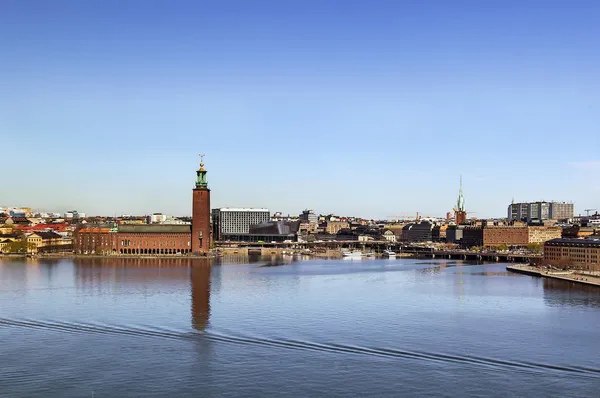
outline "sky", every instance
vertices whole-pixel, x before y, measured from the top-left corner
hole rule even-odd
[[[219,0],[212,1],[92,0],[3,0],[0,5],[0,142],[3,152],[0,206],[27,206],[46,211],[78,210],[91,215],[147,214],[155,211],[175,215],[191,215],[191,195],[200,153],[204,153],[213,207],[263,207],[295,215],[308,208],[320,213],[377,218],[408,214],[443,216],[454,207],[462,174],[466,208],[474,217],[503,217],[510,201],[556,200],[574,202],[576,214],[600,206],[600,1],[338,0]]]

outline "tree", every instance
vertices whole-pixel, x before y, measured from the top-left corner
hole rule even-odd
[[[36,249],[36,245],[32,243],[29,243],[24,239],[18,240],[8,243],[4,248],[4,252],[9,253],[20,253],[24,254],[28,252],[28,251],[32,251]]]
[[[533,252],[541,252],[541,251],[543,247],[541,243],[529,243],[527,246],[528,250],[529,250]]]

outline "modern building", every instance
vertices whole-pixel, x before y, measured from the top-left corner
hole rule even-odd
[[[574,215],[574,206],[572,203],[560,202],[542,202],[516,203],[511,203],[508,207],[507,217],[509,221],[543,222],[545,220],[561,220],[572,219]]]
[[[299,219],[302,221],[312,223],[318,223],[319,218],[317,214],[315,214],[313,210],[307,209],[308,210],[304,210],[299,216]]]
[[[571,268],[589,270],[600,270],[600,239],[575,239],[563,238],[561,239],[555,239],[545,242],[544,247],[544,255],[543,260],[544,264],[562,268]]]
[[[465,227],[466,226],[449,225],[447,229],[446,230],[446,242],[449,243],[457,243],[457,244],[461,242],[463,237],[463,231]]]
[[[298,232],[300,223],[299,221],[268,221],[259,224],[255,224],[250,226],[249,234],[247,236],[242,235],[237,238],[238,240],[256,242],[274,242],[295,241],[297,232]]]
[[[404,226],[402,231],[402,235],[401,239],[404,241],[415,242],[428,241],[432,241],[432,231],[434,226],[435,225],[427,221],[423,221],[419,223],[410,223]]]
[[[264,208],[218,208],[212,210],[213,226],[213,233],[214,239],[219,241],[234,240],[238,240],[240,236],[246,235],[250,235],[250,226],[263,223],[270,221],[270,213],[268,209]]]

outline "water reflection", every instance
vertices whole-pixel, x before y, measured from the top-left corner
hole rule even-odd
[[[155,259],[139,258],[101,258],[89,259],[74,259],[75,282],[78,289],[85,294],[94,295],[118,295],[124,293],[130,294],[133,289],[150,294],[164,291],[168,292],[184,283],[189,283],[191,308],[191,324],[194,329],[201,331],[208,327],[210,315],[210,300],[212,281],[212,263],[210,259],[159,258]]]
[[[191,323],[193,328],[199,331],[203,331],[208,326],[210,314],[211,271],[212,267],[208,260],[202,259],[194,259],[191,264],[190,271],[191,308]]]
[[[571,282],[547,278],[543,278],[544,302],[550,306],[594,307],[600,307],[600,287],[587,285]]]

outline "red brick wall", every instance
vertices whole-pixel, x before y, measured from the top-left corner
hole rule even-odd
[[[505,227],[483,227],[483,245],[486,246],[512,245],[519,246],[526,246],[528,243],[528,231],[527,227]]]
[[[84,229],[80,231],[76,231],[73,235],[73,247],[76,254],[82,254],[86,253],[90,255],[93,251],[96,254],[108,254],[112,251],[113,245],[113,240],[111,235],[107,230],[95,229],[88,230]]]
[[[115,236],[114,248],[118,254],[178,254],[176,253],[186,254],[191,251],[190,233],[131,233],[119,232],[114,234]]]
[[[194,189],[193,192],[192,215],[192,233],[191,238],[192,244],[191,248],[193,253],[208,253],[210,249],[211,239],[210,216],[210,190],[206,189]],[[202,231],[202,240],[199,239],[200,235]]]

